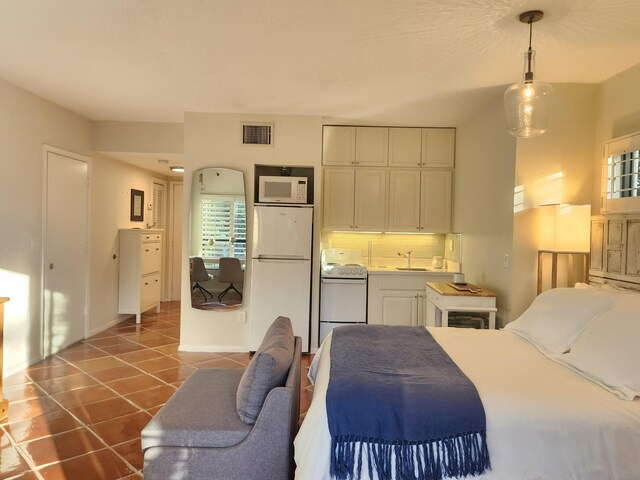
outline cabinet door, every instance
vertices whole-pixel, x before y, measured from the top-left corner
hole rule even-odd
[[[454,168],[455,143],[455,129],[441,128],[424,128],[422,131],[422,165],[428,167],[445,167]]]
[[[420,128],[389,128],[389,157],[388,162],[389,166],[398,167],[411,167],[415,168],[420,166],[422,161],[421,153],[422,143],[422,133]]]
[[[420,226],[420,187],[421,179],[419,170],[389,170],[389,203],[388,226],[387,231],[411,232],[418,231]]]
[[[380,290],[379,295],[379,304],[381,325],[393,325],[416,326],[418,315],[418,292],[412,291]]]
[[[419,292],[417,298],[418,311],[417,314],[417,324],[420,326],[428,326],[428,305],[427,294],[424,292]]]
[[[356,127],[328,126],[323,126],[323,159],[322,161],[323,165],[352,165],[355,163]]]
[[[386,201],[387,177],[385,169],[376,169],[364,168],[362,169],[355,169],[355,182],[354,229],[362,231],[383,231],[386,223]]]
[[[147,275],[147,274],[160,271],[162,258],[161,249],[161,242],[157,241],[155,242],[141,243],[140,271],[140,275]]]
[[[389,130],[387,127],[356,127],[356,140],[355,161],[356,165],[365,166],[387,166],[388,152]]]
[[[323,225],[325,229],[352,229],[354,216],[354,196],[355,174],[354,169],[350,168],[325,168],[323,172]]]
[[[421,171],[421,196],[420,219],[420,231],[434,233],[441,233],[450,231],[451,217],[451,193],[452,175],[451,171],[434,170],[434,171]]]
[[[145,276],[140,279],[140,310],[143,311],[160,302],[160,273]]]

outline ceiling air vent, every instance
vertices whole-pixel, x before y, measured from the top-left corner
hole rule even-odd
[[[242,141],[243,145],[272,145],[273,141],[272,131],[273,133],[273,124],[242,124]]]

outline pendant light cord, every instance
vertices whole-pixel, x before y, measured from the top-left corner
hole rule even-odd
[[[525,74],[525,83],[529,83],[533,82],[533,73],[531,69],[532,57],[533,53],[532,46],[532,31],[533,17],[530,16],[528,22],[530,28],[529,45],[527,53],[527,71]]]

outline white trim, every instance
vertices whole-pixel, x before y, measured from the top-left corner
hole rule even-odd
[[[85,292],[84,325],[84,337],[87,338],[89,333],[90,291],[91,265],[91,189],[92,167],[92,158],[87,156],[66,150],[46,144],[42,144],[43,172],[42,178],[43,186],[42,212],[41,225],[41,258],[40,264],[41,268],[40,289],[40,321],[41,325],[40,348],[40,358],[45,359],[51,352],[45,352],[45,334],[47,326],[46,324],[44,294],[45,290],[45,251],[47,243],[47,233],[46,222],[47,218],[48,182],[48,153],[54,153],[75,160],[86,163],[87,165],[87,179],[86,197],[87,201],[86,224],[86,265]]]
[[[178,181],[170,180],[169,182],[168,201],[169,207],[168,211],[167,232],[165,243],[166,243],[167,257],[167,265],[166,272],[168,301],[173,301],[173,267],[174,255],[176,254],[173,242],[169,246],[170,239],[173,239],[174,221],[175,210],[174,212],[175,193],[174,190],[177,185],[182,185],[184,188],[184,181]],[[183,196],[180,208],[183,208],[184,204],[184,189],[183,191]],[[180,300],[182,287],[178,293],[178,297]],[[185,249],[184,244],[182,244],[182,249]],[[182,231],[178,232],[182,237]],[[182,255],[182,250],[178,254],[178,255]],[[181,271],[177,274],[181,276]]]
[[[240,353],[245,353],[249,351],[248,345],[239,346],[235,345],[190,345],[180,344],[177,351],[186,352],[194,352],[215,353],[219,352]]]
[[[121,323],[126,320],[132,317],[130,314],[123,314],[111,321],[106,324],[103,324],[89,331],[87,337],[93,336]]]

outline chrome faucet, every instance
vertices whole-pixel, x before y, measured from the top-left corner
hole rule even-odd
[[[405,258],[407,258],[407,268],[410,269],[411,267],[411,257],[412,251],[407,251],[405,254],[398,252],[398,256]]]

